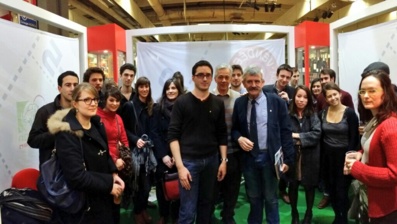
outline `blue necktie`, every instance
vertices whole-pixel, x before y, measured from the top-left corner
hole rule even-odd
[[[258,134],[257,130],[256,113],[256,105],[255,107],[256,102],[254,99],[251,101],[252,107],[251,107],[250,126],[250,140],[254,142],[254,146],[251,152],[251,153],[254,157],[258,155],[259,151]]]

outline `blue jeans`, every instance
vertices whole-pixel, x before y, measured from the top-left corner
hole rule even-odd
[[[212,212],[212,208],[215,182],[219,165],[218,154],[216,154],[209,157],[200,159],[182,159],[184,166],[189,170],[192,180],[190,183],[191,187],[190,191],[183,188],[179,182],[180,198],[180,206],[178,224],[187,224],[194,223],[195,219],[197,224],[206,224],[210,223]]]
[[[279,217],[278,204],[277,191],[278,181],[274,169],[274,167],[267,152],[264,152],[255,157],[248,153],[244,153],[242,164],[247,196],[250,204],[250,210],[247,221],[250,224],[262,224],[263,216],[263,208],[265,208],[266,216],[266,222],[269,224],[276,224],[280,223]]]

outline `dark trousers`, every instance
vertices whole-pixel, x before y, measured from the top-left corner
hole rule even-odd
[[[301,181],[295,180],[290,182],[289,181],[289,186],[288,193],[290,200],[291,211],[292,217],[298,217],[297,202],[298,204],[298,193],[300,182]],[[305,194],[306,206],[306,210],[305,215],[307,215],[311,216],[312,214],[312,210],[314,202],[315,192],[315,186],[304,186]]]
[[[113,204],[112,210],[113,214],[114,223],[117,224],[121,223],[120,222],[120,208],[121,208],[120,204]]]
[[[227,155],[228,159],[227,166],[227,172],[225,178],[221,182],[217,182],[215,188],[215,194],[214,199],[218,198],[219,194],[223,195],[223,208],[220,214],[223,220],[226,221],[232,220],[234,216],[234,211],[237,201],[240,188],[241,178],[242,173],[241,169],[241,165],[240,160],[241,154],[238,150],[238,152],[231,153]]]
[[[323,147],[320,150],[320,172],[319,187],[320,191],[322,191],[324,196],[329,196],[329,186],[327,186],[328,183],[325,178],[326,169],[325,164],[326,164],[325,159],[325,153]]]
[[[343,224],[347,223],[347,213],[350,205],[348,197],[348,192],[352,179],[350,175],[344,175],[343,170],[345,158],[345,150],[339,148],[335,148],[329,147],[324,146],[325,171],[325,175],[326,185],[329,186],[329,190],[331,203],[335,214],[335,219],[334,223]]]
[[[137,179],[138,183],[138,189],[134,194],[133,198],[134,208],[134,212],[135,214],[139,214],[143,211],[147,209],[147,202],[149,197],[149,193],[151,188],[151,174],[146,174],[145,167],[144,165],[141,165],[139,175]]]
[[[285,179],[281,178],[280,177],[278,188],[279,188],[279,192],[286,193],[287,191],[288,183]]]

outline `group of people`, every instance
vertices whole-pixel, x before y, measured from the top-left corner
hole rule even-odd
[[[315,188],[320,184],[324,190],[323,207],[330,201],[335,214],[334,224],[348,223],[347,212],[349,208],[348,190],[353,177],[361,181],[367,186],[371,223],[393,223],[386,220],[397,220],[395,156],[392,151],[394,146],[393,126],[396,122],[397,98],[384,64],[375,63],[364,70],[359,89],[359,105],[360,117],[366,117],[368,124],[365,128],[360,148],[359,120],[354,110],[351,95],[335,85],[335,72],[331,69],[323,69],[319,78],[312,81],[310,87],[298,84],[299,72],[285,63],[277,68],[276,83],[265,84],[261,68],[255,67],[243,68],[239,65],[220,64],[214,69],[208,61],[200,60],[192,68],[193,89],[189,91],[184,87],[182,74],[178,72],[164,83],[161,96],[155,103],[151,93],[151,81],[146,77],[140,76],[133,86],[137,70],[134,65],[127,63],[120,67],[121,87],[111,82],[105,83],[105,75],[100,68],[88,68],[83,76],[83,83],[79,84],[78,75],[70,70],[58,76],[58,94],[54,101],[38,109],[27,143],[34,148],[39,148],[40,165],[50,158],[52,150],[56,148],[57,155],[67,181],[71,188],[86,192],[87,204],[78,214],[67,214],[60,210],[56,210],[54,221],[64,223],[120,223],[120,200],[131,200],[133,204],[133,213],[136,224],[146,224],[154,222],[147,210],[150,189],[155,184],[160,218],[158,224],[166,223],[171,220],[175,223],[213,223],[215,203],[220,197],[223,202],[221,214],[221,223],[235,223],[234,214],[243,174],[250,211],[246,223],[258,224],[263,222],[264,210],[266,223],[280,223],[278,199],[278,192],[291,207],[291,223],[312,223]],[[162,181],[165,172],[178,172],[180,200],[168,202],[164,196]],[[128,178],[118,174],[128,166],[118,151],[120,144],[129,147],[135,164],[133,178]],[[297,206],[299,184],[304,187],[306,200],[306,210],[302,221],[299,217]],[[275,167],[275,154],[281,150],[283,154],[283,165]],[[356,151],[356,157],[347,159],[344,154],[349,151]],[[210,91],[212,79],[216,82],[216,87]],[[276,172],[281,173],[279,180]]]

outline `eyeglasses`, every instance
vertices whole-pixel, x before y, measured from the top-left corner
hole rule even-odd
[[[204,79],[204,77],[208,79],[213,76],[212,75],[211,73],[198,73],[194,75],[196,76],[196,77],[200,79]]]
[[[372,89],[364,90],[366,89],[362,89],[358,91],[358,94],[361,96],[365,96],[365,94],[368,94],[370,96],[374,95],[376,93],[381,91],[381,89]]]
[[[87,98],[83,99],[79,99],[75,101],[85,101],[83,102],[87,105],[91,105],[93,101],[95,104],[98,104],[99,100],[98,98]]]

